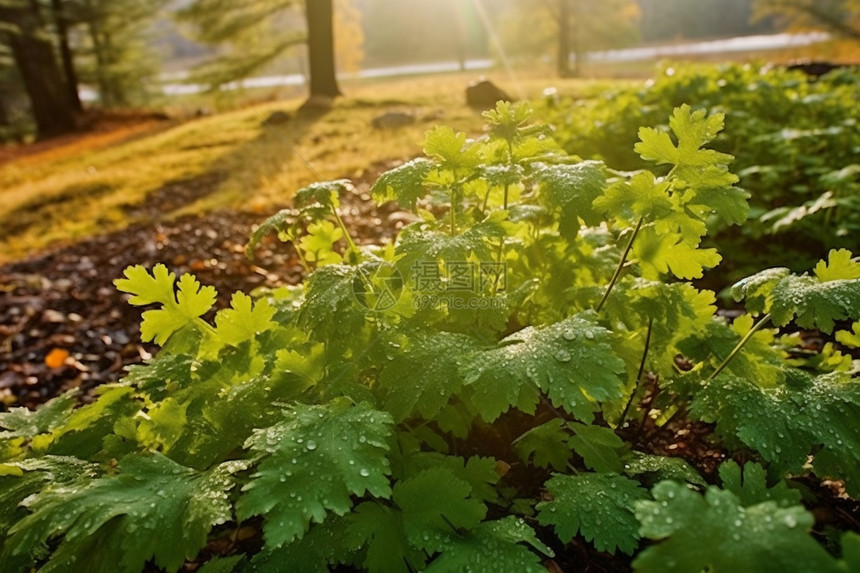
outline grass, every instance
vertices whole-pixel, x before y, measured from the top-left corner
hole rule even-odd
[[[0,165],[0,263],[22,258],[44,249],[120,228],[140,220],[144,211],[134,208],[166,184],[217,173],[215,189],[190,203],[178,206],[168,217],[223,208],[253,210],[261,213],[286,203],[294,191],[314,181],[345,177],[354,178],[382,163],[420,155],[424,131],[441,122],[473,135],[479,134],[484,120],[466,106],[463,94],[467,76],[449,75],[344,85],[349,96],[338,101],[330,112],[313,118],[295,114],[301,99],[274,101],[198,119],[144,127],[113,138],[104,134],[74,138],[43,153],[22,156]],[[520,97],[537,97],[546,86],[554,85],[563,93],[595,93],[605,82],[547,80],[533,76],[514,83],[503,76],[494,79]],[[388,110],[412,111],[419,121],[395,131],[371,129],[371,119]],[[264,122],[274,111],[287,111],[292,119],[276,126]]]

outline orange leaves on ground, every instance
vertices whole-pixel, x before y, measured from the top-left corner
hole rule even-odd
[[[45,364],[50,368],[54,369],[59,368],[65,364],[70,355],[70,354],[67,350],[60,348],[54,348],[45,358]]]

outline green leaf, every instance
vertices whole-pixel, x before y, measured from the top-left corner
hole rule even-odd
[[[576,434],[570,438],[569,444],[583,459],[587,467],[597,472],[620,472],[622,468],[620,453],[625,447],[625,443],[612,429],[600,426],[571,423],[570,427]]]
[[[799,504],[801,497],[800,491],[789,489],[784,481],[780,481],[773,488],[768,488],[765,470],[759,463],[746,463],[743,468],[734,461],[730,460],[720,465],[719,473],[722,484],[722,488],[735,494],[742,506],[747,507],[768,501],[775,501],[781,508]]]
[[[845,249],[839,249],[829,251],[827,262],[823,261],[819,261],[814,269],[814,273],[820,282],[824,283],[832,281],[860,279],[860,262],[853,261],[851,252]]]
[[[636,144],[634,149],[645,161],[652,161],[659,165],[664,164],[681,165],[693,167],[707,167],[731,161],[732,157],[712,150],[702,150],[701,147],[712,141],[723,128],[725,114],[717,113],[707,116],[707,111],[703,109],[693,112],[688,104],[675,109],[669,121],[670,126],[678,141],[677,147],[672,141],[669,135],[651,128],[644,127],[639,130],[640,143]]]
[[[468,483],[472,487],[471,496],[486,502],[496,502],[498,498],[498,493],[495,486],[499,482],[500,477],[496,470],[497,462],[494,458],[473,456],[466,459],[434,452],[418,452],[403,460],[404,467],[403,471],[404,475],[412,476],[424,470],[439,468],[444,468],[459,479]]]
[[[266,299],[258,299],[255,304],[250,297],[238,291],[232,296],[231,308],[220,311],[215,318],[216,328],[216,336],[219,342],[234,347],[245,341],[252,340],[261,333],[275,328],[277,324],[272,319],[276,312]]]
[[[593,313],[574,316],[541,329],[528,327],[502,340],[497,348],[478,353],[464,367],[466,382],[472,393],[471,400],[484,420],[491,422],[513,405],[526,412],[533,412],[539,397],[538,388],[545,392],[556,407],[563,408],[581,420],[590,422],[599,401],[621,398],[623,381],[619,375],[624,371],[624,362],[615,355],[609,343],[609,332],[597,325]]]
[[[763,458],[784,472],[800,472],[813,452],[812,468],[818,477],[844,480],[849,492],[855,495],[860,489],[860,428],[852,421],[860,418],[860,382],[844,373],[831,373],[812,378],[793,370],[785,384],[771,388],[761,387],[751,380],[724,373],[695,392],[690,412],[693,416],[704,421],[716,422],[718,432],[727,437],[735,436],[743,443],[759,452]]]
[[[478,343],[469,336],[441,331],[425,334],[418,332],[411,336],[394,339],[382,344],[383,355],[380,359],[379,387],[386,410],[399,422],[416,415],[431,421],[462,387],[463,381],[458,372],[458,364],[478,349]]]
[[[549,208],[561,210],[560,229],[563,235],[572,240],[578,235],[580,224],[580,218],[588,225],[597,225],[602,221],[602,217],[592,204],[604,191],[606,183],[602,162],[587,161],[576,164],[539,165],[533,177],[540,186],[542,199]]]
[[[738,301],[745,297],[750,310],[758,312],[771,312],[775,325],[784,326],[796,318],[797,325],[806,328],[819,328],[827,333],[832,331],[836,320],[853,320],[860,317],[860,274],[857,270],[860,265],[852,262],[848,250],[830,251],[828,264],[822,261],[815,266],[815,277],[805,274],[801,276],[791,275],[787,269],[779,268],[766,270],[736,283],[732,288],[733,297]]]
[[[399,482],[394,488],[393,501],[402,511],[406,535],[412,545],[432,553],[442,548],[452,538],[457,536],[457,529],[473,529],[482,521],[486,514],[487,508],[481,501],[471,496],[472,486],[445,468],[434,468],[423,471],[414,477]]]
[[[777,283],[790,274],[790,269],[780,267],[765,270],[743,279],[734,284],[731,289],[732,295],[735,301],[745,300],[747,310],[751,312],[764,313],[769,312],[773,302],[772,292]]]
[[[404,529],[402,514],[395,509],[375,502],[366,502],[361,504],[346,518],[349,523],[349,539],[357,547],[364,547],[366,551],[362,565],[371,573],[409,573],[423,570],[426,565],[426,553],[409,543]]]
[[[812,277],[788,275],[773,288],[771,312],[774,324],[781,327],[795,319],[798,325],[805,328],[819,328],[825,332],[832,332],[835,320],[852,320],[860,317],[860,279],[848,280],[833,280],[823,283]]]
[[[561,471],[565,470],[571,455],[571,449],[568,443],[570,432],[562,419],[553,419],[528,431],[515,440],[514,445],[517,453],[523,461],[528,462],[533,458],[533,464],[537,467],[547,468],[551,467],[556,470]]]
[[[233,573],[239,563],[244,560],[244,555],[234,555],[236,556],[224,557],[216,557],[208,561],[201,567],[197,569],[197,573]]]
[[[366,405],[352,406],[344,398],[325,406],[296,406],[294,411],[285,412],[287,419],[273,426],[258,431],[245,445],[261,458],[252,480],[242,488],[243,494],[237,504],[237,513],[242,520],[255,515],[265,516],[264,532],[267,549],[271,550],[304,535],[311,522],[321,523],[330,511],[343,516],[352,506],[351,495],[361,496],[367,492],[374,496],[388,498],[391,492],[387,476],[390,471],[386,455],[393,422],[388,414],[376,411]]]
[[[544,553],[551,556],[552,551],[537,539],[532,529],[521,519],[511,516],[495,521],[486,522],[464,535],[453,538],[436,559],[426,568],[426,573],[462,573],[468,571],[502,573],[544,573],[545,569],[540,563],[539,557],[522,544],[527,544]]]
[[[118,474],[46,488],[26,501],[26,507],[33,512],[12,528],[3,554],[12,556],[35,550],[41,544],[61,538],[60,542],[42,571],[104,571],[139,572],[150,559],[167,571],[176,571],[203,548],[212,527],[233,519],[227,492],[234,486],[232,474],[245,468],[245,461],[227,462],[203,473],[186,468],[159,454],[129,456],[120,461]]]
[[[415,209],[418,200],[425,196],[427,192],[424,182],[427,176],[433,167],[433,162],[423,158],[418,158],[382,174],[371,188],[370,192],[373,198],[380,204],[388,201],[395,200],[401,208]]]
[[[703,486],[708,485],[700,474],[682,458],[646,454],[633,451],[630,457],[624,458],[624,473],[633,476],[645,475],[650,479],[649,483],[665,480],[671,480]]]
[[[598,550],[614,552],[619,549],[624,553],[631,554],[638,544],[638,533],[639,524],[633,513],[633,503],[647,498],[647,493],[637,481],[612,473],[593,473],[576,475],[555,475],[545,485],[553,500],[537,503],[538,520],[541,524],[553,526],[560,539],[566,543],[579,533]]]
[[[339,197],[353,188],[351,181],[344,179],[325,182],[316,182],[296,192],[294,198],[294,202],[297,207],[304,208],[315,204],[331,210],[336,209],[340,203]]]
[[[479,162],[479,155],[476,148],[467,144],[466,133],[456,133],[452,128],[445,126],[438,126],[427,132],[424,147],[425,154],[438,161],[443,169],[460,170],[469,170],[477,166]]]
[[[290,208],[281,210],[266,220],[255,228],[246,247],[246,255],[249,259],[254,260],[256,252],[260,244],[266,236],[273,232],[280,234],[284,232],[293,222],[299,218],[300,214],[298,210]]]
[[[178,292],[174,292],[176,277],[162,264],[158,264],[153,269],[152,275],[142,266],[129,267],[124,271],[125,279],[118,279],[113,282],[119,290],[133,295],[129,300],[130,304],[138,306],[153,304],[160,304],[163,308],[144,312],[141,333],[143,341],[153,341],[162,346],[172,334],[187,325],[192,324],[214,305],[217,292],[212,286],[202,287],[194,276],[185,273],[178,281]]]
[[[77,404],[77,390],[72,390],[50,400],[36,410],[31,410],[25,407],[13,408],[8,412],[0,413],[0,428],[7,430],[0,433],[0,439],[8,439],[18,437],[30,439],[40,434],[50,432],[64,424],[67,420],[69,415]]]
[[[832,558],[808,533],[814,522],[813,516],[798,504],[784,509],[771,500],[745,508],[734,494],[710,486],[704,497],[680,484],[666,481],[658,484],[652,492],[655,501],[635,501],[636,516],[642,523],[641,532],[643,536],[660,542],[645,549],[634,561],[634,569],[645,573],[672,570],[696,572],[706,570],[716,573],[743,571],[779,572],[786,571],[830,572],[836,570]]]

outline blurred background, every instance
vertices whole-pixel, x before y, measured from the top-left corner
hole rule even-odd
[[[860,32],[860,1],[848,0],[390,0],[3,0],[0,4],[0,139],[22,141],[70,132],[84,125],[85,110],[145,108],[198,110],[228,105],[249,96],[264,99],[306,93],[308,88],[323,95],[338,95],[340,82],[373,81],[381,78],[431,73],[501,69],[522,76],[642,77],[652,72],[653,62],[662,58],[711,60],[764,58],[781,62],[801,59],[857,61]],[[210,100],[191,99],[209,93]],[[325,69],[328,61],[337,78]]]

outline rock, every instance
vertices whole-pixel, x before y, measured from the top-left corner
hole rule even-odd
[[[406,112],[394,111],[390,111],[374,118],[371,123],[372,127],[376,129],[386,129],[390,130],[399,128],[413,123],[417,120],[413,114]]]
[[[834,70],[846,67],[844,64],[835,64],[830,62],[818,61],[809,61],[805,62],[799,62],[791,65],[786,69],[793,71],[801,71],[811,78],[816,79]]]
[[[466,91],[467,104],[471,107],[483,110],[492,109],[499,100],[510,101],[514,101],[513,98],[497,86],[488,80],[481,78],[477,81],[474,81],[470,83]]]
[[[289,121],[291,117],[288,113],[279,110],[274,112],[268,116],[268,118],[263,121],[264,125],[277,125],[285,123]]]

